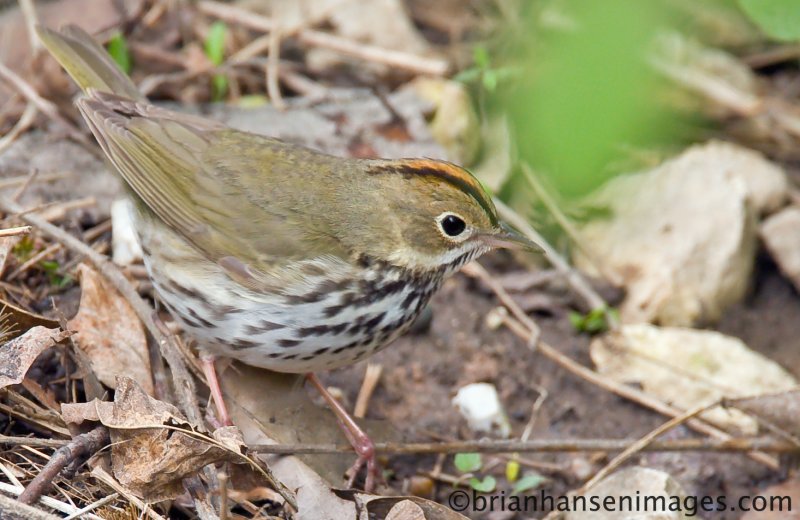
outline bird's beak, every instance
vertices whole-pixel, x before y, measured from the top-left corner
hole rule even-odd
[[[534,242],[530,240],[504,223],[501,223],[500,228],[495,232],[481,235],[481,240],[488,246],[496,248],[523,250],[534,252],[541,252],[542,248]]]

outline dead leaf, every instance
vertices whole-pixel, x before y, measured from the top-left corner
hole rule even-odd
[[[72,332],[38,326],[29,330],[24,334],[4,344],[0,349],[0,388],[21,383],[31,365],[40,353],[69,336]]]
[[[68,322],[69,327],[77,331],[75,338],[79,347],[87,354],[98,377],[105,385],[113,388],[117,375],[133,378],[148,395],[153,395],[154,390],[146,337],[143,325],[127,300],[98,273],[86,264],[81,264],[78,268],[82,293],[79,310],[76,316]]]
[[[738,399],[727,401],[726,405],[732,406],[756,418],[766,426],[776,428],[796,439],[800,439],[800,391],[796,389],[778,393]]]
[[[304,387],[302,376],[275,373],[233,362],[221,375],[220,380],[232,419],[240,429],[247,444],[346,443],[345,439],[332,412],[315,404]],[[264,456],[277,479],[296,492],[297,502],[301,517],[312,518],[311,512],[325,511],[332,520],[357,518],[355,504],[336,495],[330,487],[344,485],[343,473],[355,462],[355,453],[272,457]],[[385,421],[358,421],[376,442],[397,440],[399,436]]]
[[[565,520],[584,520],[588,518],[595,520],[613,520],[621,517],[620,512],[614,509],[609,509],[597,511],[586,505],[596,503],[603,504],[606,497],[643,496],[664,497],[663,506],[655,505],[646,511],[638,511],[632,516],[624,516],[641,520],[678,520],[686,518],[686,512],[678,507],[683,507],[686,494],[680,484],[669,474],[655,469],[643,467],[630,467],[614,473],[602,480],[584,495],[587,499],[582,506],[590,510],[575,509],[564,516]]]
[[[372,498],[366,499],[368,511],[371,517],[399,520],[465,520],[466,517],[439,503],[419,497],[378,497],[372,496]],[[361,494],[362,498],[367,496]]]
[[[203,434],[194,432],[175,406],[149,397],[132,378],[120,377],[116,382],[115,402],[103,402],[96,399],[90,403],[62,404],[62,416],[66,422],[79,424],[84,421],[99,421],[109,428],[112,443],[111,458],[114,475],[121,484],[141,498],[154,502],[175,498],[184,492],[182,482],[185,477],[193,475],[205,465],[220,461],[241,461],[231,449],[217,443]],[[223,436],[229,436],[229,432],[223,432]]]
[[[797,384],[796,380],[778,364],[749,349],[741,340],[711,331],[666,327],[662,328],[647,324],[623,325],[620,331],[594,340],[590,346],[590,354],[599,371],[617,381],[641,384],[646,392],[684,409],[712,403],[721,399],[747,397],[793,389]],[[755,420],[733,408],[715,407],[702,414],[703,418],[724,428],[733,427],[745,434],[755,434],[758,428]]]
[[[15,305],[5,300],[0,299],[0,314],[7,316],[9,329],[7,338],[14,338],[19,336],[33,328],[39,326],[51,329],[58,329],[60,325],[58,321],[33,313]]]
[[[385,520],[426,520],[424,512],[420,506],[409,500],[405,499],[396,503],[386,515]]]

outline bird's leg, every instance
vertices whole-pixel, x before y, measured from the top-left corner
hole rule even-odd
[[[224,427],[233,425],[227,410],[217,376],[215,366],[216,357],[201,353],[200,358],[204,375],[206,379],[211,395],[217,410],[218,419]]]
[[[338,401],[327,391],[315,374],[309,372],[306,377],[322,396],[335,414],[342,430],[358,456],[357,460],[347,473],[348,478],[347,487],[352,487],[360,469],[366,464],[367,473],[364,490],[369,493],[374,489],[375,483],[379,477],[378,466],[373,442]]]

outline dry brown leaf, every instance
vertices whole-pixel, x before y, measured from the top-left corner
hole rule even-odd
[[[28,370],[40,353],[69,336],[72,332],[38,326],[29,330],[24,334],[4,344],[0,349],[0,388],[22,382]]]
[[[113,406],[97,406],[97,412],[101,422],[110,429],[112,445],[112,465],[115,476],[123,486],[148,501],[157,501],[174,498],[183,493],[182,480],[194,474],[205,465],[224,460],[234,461],[235,456],[231,451],[212,444],[209,439],[192,433],[190,426],[175,406],[150,397],[131,378],[121,377],[117,380]]]
[[[118,374],[133,378],[148,395],[153,395],[154,390],[150,363],[144,327],[131,306],[100,274],[86,264],[81,264],[78,268],[82,292],[79,310],[76,316],[68,322],[69,328],[77,331],[75,338],[79,346],[90,358],[94,372],[105,385],[113,388]]]
[[[59,328],[59,322],[31,312],[26,310],[0,298],[0,314],[4,315],[7,319],[9,330],[6,338],[14,338],[19,336],[33,328],[39,326],[51,329],[55,329]]]
[[[372,496],[372,498],[365,498],[366,507],[371,517],[383,518],[395,520],[465,520],[466,517],[441,504],[423,498],[411,496],[407,497],[396,496],[392,497],[378,497]],[[360,495],[361,499],[367,496]]]
[[[800,439],[800,390],[796,390],[731,400],[724,403],[738,409],[757,419],[761,423],[768,427],[776,428],[796,439]]]

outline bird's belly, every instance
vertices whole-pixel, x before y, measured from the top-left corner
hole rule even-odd
[[[248,364],[282,372],[302,373],[336,368],[357,362],[385,347],[408,328],[426,304],[439,283],[411,284],[389,278],[370,284],[360,280],[338,284],[328,292],[312,291],[302,295],[287,289],[289,295],[256,293],[246,289],[222,272],[211,269],[201,273],[184,271],[174,266],[146,262],[154,286],[161,300],[189,334],[196,339],[200,348],[214,355],[234,358]]]

